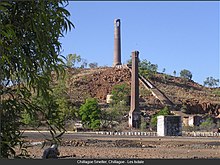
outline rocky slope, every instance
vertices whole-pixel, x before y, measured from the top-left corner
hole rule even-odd
[[[185,81],[179,77],[175,77],[168,75],[157,73],[150,81],[176,105],[176,110],[180,110],[183,105],[187,108],[186,113],[191,114],[209,114],[217,117],[220,112],[220,88],[208,88],[198,84],[192,81],[193,80]],[[101,104],[106,104],[106,99],[107,95],[111,93],[112,88],[117,84],[127,83],[130,88],[131,78],[131,74],[128,68],[122,68],[102,67],[104,68],[86,69],[67,69],[68,77],[67,83],[68,89],[68,95],[70,96],[70,100],[75,104],[84,102],[85,99],[89,97],[94,97],[98,99]],[[144,88],[140,82],[140,103],[142,110],[157,110],[163,107],[159,100],[154,97],[151,92]]]

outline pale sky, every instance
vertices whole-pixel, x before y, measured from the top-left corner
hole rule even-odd
[[[205,79],[210,76],[220,80],[220,71],[219,30],[219,1],[206,2],[198,1],[193,2],[181,1],[168,1],[162,2],[158,1],[154,2],[146,1],[123,1],[119,2],[115,1],[107,1],[103,2],[97,1],[84,1],[80,2],[70,1],[67,8],[71,15],[70,19],[76,27],[69,32],[61,40],[63,50],[62,54],[66,56],[71,53],[75,53],[88,61],[88,63],[97,62],[99,66],[112,66],[113,62],[114,38],[114,19],[119,18],[121,21],[121,45],[122,63],[126,63],[130,56],[132,51],[136,50],[139,51],[139,56],[141,60],[146,59],[152,63],[158,65],[158,71],[161,72],[165,68],[165,73],[173,75],[175,69],[178,77],[181,70],[186,69],[191,71],[193,76],[192,79],[196,82],[202,84]]]

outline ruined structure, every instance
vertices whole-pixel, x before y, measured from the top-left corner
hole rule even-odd
[[[132,71],[131,84],[131,102],[129,116],[129,127],[132,128],[140,128],[140,120],[141,122],[140,113],[141,113],[139,107],[139,87],[138,70],[138,57],[139,53],[138,51],[134,51],[133,53],[132,51],[132,68],[131,73]]]
[[[199,126],[201,124],[202,118],[201,116],[195,115],[192,115],[188,116],[184,116],[183,119],[183,125],[186,126],[194,127],[195,126]]]
[[[121,65],[121,43],[120,28],[120,19],[115,19],[114,22],[114,56],[113,67],[118,66],[116,65]]]
[[[157,135],[160,136],[181,136],[182,134],[182,125],[181,116],[175,116],[168,115],[164,116],[158,116],[157,119]]]

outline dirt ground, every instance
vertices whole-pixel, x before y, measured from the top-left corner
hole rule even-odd
[[[77,139],[73,140],[63,141],[59,147],[59,153],[60,151],[59,159],[76,159],[80,158],[103,159],[109,159],[122,158],[126,159],[130,158],[151,159],[197,159],[220,159],[220,139],[215,137],[211,138],[204,138],[182,139],[174,138],[150,138],[128,139],[91,139],[87,139],[81,140]],[[27,147],[32,159],[41,159],[42,154],[45,149],[49,147],[47,145],[42,148],[42,145]]]

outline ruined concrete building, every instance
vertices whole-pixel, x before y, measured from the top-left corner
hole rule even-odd
[[[165,116],[158,116],[157,119],[157,135],[160,136],[182,136],[182,125],[181,116],[177,116],[167,115]]]

